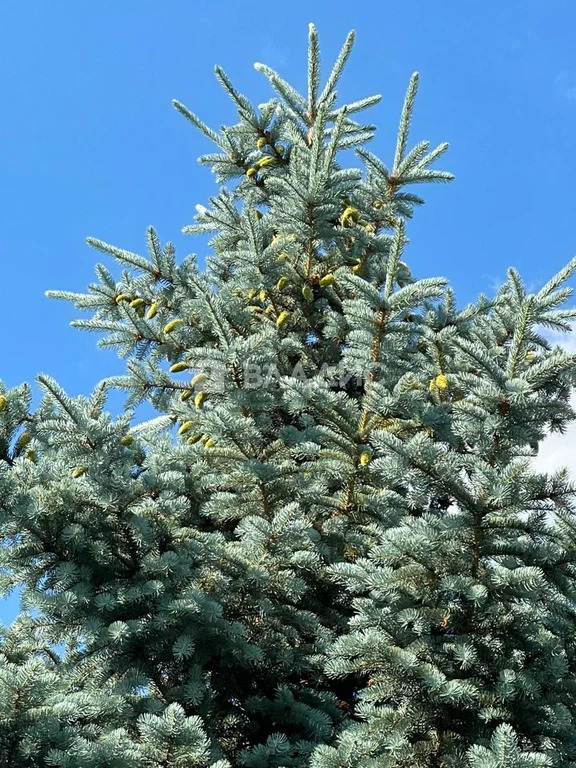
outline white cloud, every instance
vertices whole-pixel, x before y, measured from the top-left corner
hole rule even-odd
[[[534,460],[534,466],[537,471],[551,473],[561,468],[566,467],[570,470],[571,477],[576,483],[576,422],[572,422],[564,434],[555,433],[549,436],[540,444],[538,456]],[[572,395],[572,406],[576,411],[576,396]]]
[[[551,473],[563,467],[569,468],[572,479],[576,482],[576,421],[571,423],[564,434],[555,433],[548,436],[540,445],[538,455],[534,460],[534,466],[537,471]],[[576,353],[576,325],[574,325],[572,333],[568,334],[560,333],[546,334],[547,339],[553,344],[558,344],[571,353]],[[576,411],[576,391],[571,397],[571,405]]]

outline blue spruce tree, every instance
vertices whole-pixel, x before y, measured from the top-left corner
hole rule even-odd
[[[566,473],[537,474],[530,463],[542,438],[575,418],[568,402],[576,373],[576,358],[547,342],[545,329],[569,330],[576,311],[564,308],[576,259],[535,294],[527,293],[515,269],[497,294],[460,310],[444,278],[414,279],[405,261],[406,224],[422,201],[410,185],[451,180],[450,174],[431,167],[448,146],[407,145],[418,77],[409,82],[391,168],[365,148],[376,128],[354,117],[380,100],[376,95],[342,106],[335,91],[354,42],[350,33],[323,87],[321,83],[317,32],[309,26],[308,93],[302,96],[274,70],[257,63],[276,95],[256,110],[218,67],[215,73],[237,108],[238,123],[215,132],[178,101],[174,106],[214,143],[218,152],[201,158],[222,186],[185,232],[213,235],[205,270],[190,255],[178,262],[173,247],[148,230],[146,257],[91,239],[90,244],[124,268],[119,280],[101,263],[87,294],[49,291],[91,314],[73,325],[100,334],[100,346],[115,348],[127,361],[125,375],[102,380],[90,397],[70,398],[49,375],[38,376],[43,402],[33,411],[30,387],[0,388],[0,510],[3,538],[1,569],[3,590],[22,589],[23,613],[0,637],[0,764],[17,768],[503,768],[576,766],[575,604],[576,531],[571,504],[574,490]],[[106,410],[107,394],[114,386],[127,392],[126,411],[115,419]],[[157,416],[138,424],[133,410],[145,401]],[[342,165],[348,151],[355,150],[358,168]]]

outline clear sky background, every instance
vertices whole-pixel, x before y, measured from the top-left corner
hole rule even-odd
[[[207,255],[205,242],[181,235],[181,228],[192,221],[196,203],[204,203],[217,190],[209,170],[196,164],[197,155],[213,150],[207,140],[171,107],[171,98],[178,98],[214,128],[236,122],[236,111],[213,77],[214,64],[222,66],[238,87],[258,104],[271,96],[268,82],[251,65],[259,60],[277,69],[298,88],[305,89],[307,24],[313,20],[319,29],[325,75],[351,27],[357,31],[356,47],[339,91],[347,101],[380,92],[384,99],[363,117],[381,127],[370,149],[390,163],[402,100],[411,72],[422,73],[412,140],[449,141],[452,146],[441,165],[457,175],[453,184],[423,189],[428,201],[409,226],[408,259],[415,276],[447,275],[464,304],[481,292],[492,293],[510,265],[516,266],[532,287],[541,284],[576,253],[575,181],[576,177],[576,3],[572,0],[450,0],[438,3],[365,0],[361,3],[292,0],[288,3],[176,0],[1,0],[0,15],[0,378],[9,386],[32,380],[39,371],[53,375],[72,395],[90,392],[99,379],[123,371],[123,362],[96,347],[97,336],[71,329],[68,324],[77,315],[71,305],[44,298],[45,289],[83,290],[94,278],[93,265],[105,258],[84,244],[89,235],[141,253],[147,225],[154,224],[162,240],[174,241],[181,256],[195,251],[201,260]],[[0,618],[11,620],[17,605],[14,598],[0,606]],[[567,441],[554,450],[566,454]]]

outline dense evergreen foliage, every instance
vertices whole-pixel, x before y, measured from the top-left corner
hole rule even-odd
[[[216,133],[179,102],[175,107],[215,143],[218,153],[202,157],[222,187],[185,231],[213,235],[205,270],[190,255],[182,260],[149,229],[145,257],[90,239],[91,246],[116,259],[125,270],[118,279],[102,264],[87,294],[51,291],[90,315],[74,325],[100,334],[100,343],[126,358],[126,375],[103,380],[90,397],[70,398],[50,376],[39,375],[43,401],[33,410],[30,387],[0,388],[0,498],[2,587],[23,589],[23,613],[1,636],[0,764],[17,768],[238,768],[511,768],[576,766],[576,533],[568,475],[538,475],[530,462],[544,436],[575,418],[569,403],[576,370],[576,358],[547,342],[546,329],[569,330],[576,311],[564,308],[576,259],[535,294],[528,294],[514,268],[496,295],[460,309],[446,279],[413,277],[404,259],[407,221],[422,202],[413,185],[451,180],[450,174],[431,167],[448,146],[407,145],[418,77],[410,79],[391,168],[365,148],[376,129],[354,119],[380,97],[339,105],[336,87],[353,45],[351,33],[322,88],[317,33],[310,26],[307,95],[299,95],[279,74],[258,63],[276,95],[256,110],[219,68],[215,74],[235,104],[239,122]],[[111,386],[127,391],[126,412],[118,419],[105,410]],[[132,409],[146,401],[159,415],[138,424]]]

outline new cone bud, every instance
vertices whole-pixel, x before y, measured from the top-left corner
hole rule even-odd
[[[177,373],[182,372],[188,369],[188,364],[185,362],[180,362],[173,364],[170,368],[170,372],[173,373]]]
[[[19,437],[16,444],[16,449],[21,450],[27,446],[31,442],[32,436],[27,432],[23,432]]]
[[[342,227],[348,226],[358,221],[360,215],[358,209],[353,207],[349,206],[344,211],[341,217],[340,222]]]
[[[149,320],[153,319],[156,315],[158,311],[158,302],[154,302],[150,307],[146,315],[146,319]]]
[[[371,459],[371,455],[369,451],[365,450],[360,454],[360,465],[364,467],[368,465],[370,463]]]
[[[181,436],[185,435],[191,428],[193,425],[193,421],[188,420],[190,421],[185,421],[180,427],[178,431],[178,435]]]
[[[278,292],[282,292],[287,285],[289,284],[289,280],[286,276],[282,276],[278,281],[276,285],[276,289]]]
[[[72,476],[75,480],[85,474],[86,471],[84,467],[80,466],[77,467],[72,470]]]
[[[0,412],[2,412],[6,410],[7,406],[7,399],[4,395],[0,395]]]
[[[195,407],[199,409],[203,407],[204,402],[206,396],[204,392],[198,392],[195,397],[194,400]]]
[[[290,313],[286,311],[282,311],[278,317],[276,321],[277,327],[280,328],[284,327],[286,325],[290,318]]]
[[[429,390],[432,391],[436,389],[440,390],[444,390],[448,388],[449,384],[447,377],[443,374],[441,374],[436,377],[430,381],[429,386]]]
[[[207,379],[207,374],[203,373],[199,373],[195,375],[191,381],[190,386],[193,388],[202,383]]]
[[[276,158],[273,157],[268,155],[259,160],[256,164],[257,169],[258,168],[263,168],[272,165],[276,163]]]
[[[169,334],[179,326],[183,324],[183,320],[179,319],[174,319],[165,325],[163,330],[164,334]]]
[[[331,273],[329,273],[320,279],[319,284],[323,287],[331,286],[335,281],[335,276]]]
[[[309,303],[313,302],[314,298],[314,294],[312,289],[310,285],[306,284],[302,287],[302,295],[305,300]]]

